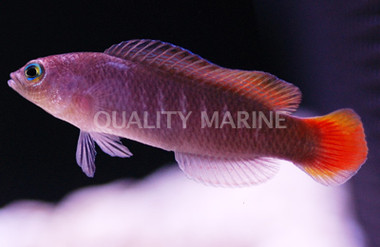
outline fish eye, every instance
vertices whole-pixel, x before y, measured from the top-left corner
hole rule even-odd
[[[24,73],[27,79],[27,80],[32,81],[36,79],[41,77],[42,76],[44,71],[42,65],[35,63],[31,63],[33,64],[30,64],[25,68]]]

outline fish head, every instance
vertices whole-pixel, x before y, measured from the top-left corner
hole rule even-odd
[[[82,72],[85,71],[86,61],[83,61],[84,54],[74,53],[55,55],[32,60],[18,70],[10,74],[11,79],[8,81],[8,85],[26,99],[40,107],[49,113],[56,117],[74,124],[73,119],[78,112],[76,109],[83,109],[83,98],[81,94],[85,89],[87,80],[85,80],[86,74]],[[81,116],[76,116],[77,120]]]

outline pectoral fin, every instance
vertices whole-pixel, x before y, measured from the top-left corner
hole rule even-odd
[[[121,143],[120,138],[120,137],[108,134],[100,133],[91,133],[91,136],[99,147],[103,150],[102,151],[113,157],[119,157],[123,158],[132,156],[132,154],[127,147],[126,147]]]
[[[113,135],[101,133],[88,133],[80,130],[76,154],[76,159],[78,164],[82,169],[85,174],[89,177],[93,177],[95,172],[95,155],[96,157],[95,143],[100,147],[102,151],[113,157],[119,157],[123,158],[132,156],[132,154],[127,147],[122,144],[119,137]]]

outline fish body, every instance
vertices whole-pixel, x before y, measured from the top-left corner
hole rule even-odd
[[[301,99],[299,88],[265,72],[226,69],[211,63],[184,49],[164,42],[149,40],[132,40],[112,46],[103,53],[73,53],[51,56],[34,60],[12,74],[8,84],[23,96],[56,117],[73,124],[81,130],[77,150],[77,162],[88,176],[93,176],[95,171],[95,142],[105,152],[112,156],[129,157],[131,153],[120,141],[120,136],[174,152],[181,169],[190,177],[203,183],[222,186],[239,186],[260,183],[272,177],[277,171],[276,159],[284,159],[292,162],[319,182],[327,185],[343,183],[353,175],[365,161],[367,153],[364,131],[359,117],[350,109],[340,110],[325,116],[305,119],[292,116],[291,112],[295,111]]]

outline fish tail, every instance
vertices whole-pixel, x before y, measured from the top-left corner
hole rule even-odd
[[[362,123],[359,116],[352,109],[341,109],[324,116],[304,119],[304,120],[311,128],[317,136],[316,140],[318,140],[313,153],[306,161],[296,164],[315,180],[320,183],[327,185],[338,185],[345,182],[354,175],[360,168],[362,164],[366,161],[368,150]]]

